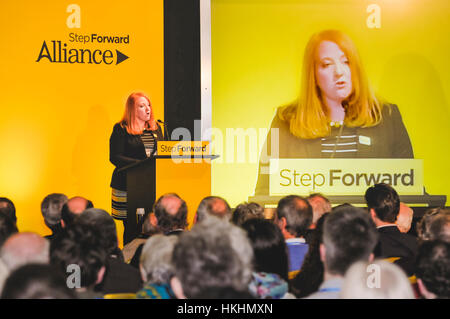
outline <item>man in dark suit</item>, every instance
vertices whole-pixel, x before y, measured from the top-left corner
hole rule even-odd
[[[410,276],[414,274],[414,261],[418,251],[418,246],[417,239],[413,236],[400,232],[396,222],[400,209],[400,200],[396,191],[391,186],[381,183],[368,188],[365,194],[365,199],[371,216],[379,232],[379,239],[374,251],[375,257],[384,258],[397,257],[396,263]]]
[[[84,224],[94,228],[100,240],[100,248],[106,255],[104,276],[94,289],[104,294],[127,293],[136,293],[142,286],[141,276],[138,270],[125,262],[121,251],[118,246],[117,229],[113,217],[103,209],[89,208],[79,215],[75,223]]]

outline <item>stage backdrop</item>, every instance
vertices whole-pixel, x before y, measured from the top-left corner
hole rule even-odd
[[[122,116],[127,96],[134,91],[144,91],[150,96],[156,117],[164,121],[164,88],[163,1],[133,0],[126,1],[110,0],[39,1],[7,0],[0,3],[0,25],[2,37],[0,47],[0,95],[1,103],[0,130],[1,151],[0,162],[0,195],[13,199],[17,209],[18,227],[20,231],[34,231],[46,236],[50,232],[45,226],[40,211],[40,203],[47,194],[55,192],[63,193],[70,197],[79,195],[93,200],[95,206],[110,211],[110,190],[109,185],[113,167],[109,162],[109,138],[113,126]],[[122,226],[118,224],[121,239]]]
[[[424,184],[429,194],[450,196],[448,160],[450,153],[450,112],[448,99],[450,95],[450,61],[447,56],[450,49],[450,2],[446,0],[425,1],[419,0],[374,0],[370,1],[354,0],[311,0],[212,0],[212,126],[218,129],[224,151],[221,158],[213,163],[212,176],[212,193],[222,195],[234,205],[246,200],[254,191],[256,181],[259,152],[277,107],[293,101],[299,93],[303,53],[308,39],[312,34],[325,29],[338,29],[349,35],[356,44],[369,79],[376,92],[390,102],[398,105],[413,145],[415,158],[424,160]],[[245,149],[245,159],[240,164],[236,154],[229,154],[233,135],[231,130],[226,135],[227,129],[240,129],[250,135],[256,131],[258,148]],[[240,148],[235,145],[230,151],[237,153]]]

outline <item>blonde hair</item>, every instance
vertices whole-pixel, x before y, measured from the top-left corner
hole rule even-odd
[[[295,102],[283,107],[280,114],[280,118],[289,123],[290,131],[294,136],[301,138],[310,139],[327,136],[331,131],[329,124],[329,117],[327,108],[322,98],[320,89],[318,86],[316,76],[316,68],[318,61],[317,48],[322,41],[330,41],[336,43],[346,55],[350,66],[352,81],[352,91],[349,97],[345,100],[346,108],[345,125],[349,127],[368,127],[377,125],[381,121],[382,117],[381,113],[382,105],[370,88],[358,53],[354,44],[350,38],[340,31],[334,30],[326,30],[315,34],[311,37],[306,47],[304,55],[301,90],[299,97]]]
[[[142,130],[135,125],[136,121],[135,122],[136,116],[136,102],[138,98],[143,97],[147,100],[150,106],[152,106],[151,102],[149,98],[145,93],[139,92],[135,92],[130,94],[126,101],[124,114],[120,122],[121,127],[125,128],[129,134],[135,135],[138,134],[142,134]],[[145,123],[145,128],[152,130],[157,130],[157,124],[154,115],[153,108],[151,108],[150,120]]]
[[[340,296],[343,299],[413,299],[415,298],[411,283],[401,268],[396,265],[384,260],[376,260],[372,262],[356,262],[346,272]]]

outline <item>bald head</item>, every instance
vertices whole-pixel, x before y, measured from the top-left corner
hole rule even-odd
[[[182,200],[178,197],[171,195],[167,195],[161,199],[161,206],[163,206],[165,210],[169,215],[173,216],[177,214],[182,204]]]
[[[157,222],[158,227],[165,233],[177,229],[184,229],[187,225],[187,207],[186,202],[182,199],[176,194],[171,193],[161,196],[155,204],[154,212]]]
[[[61,213],[62,224],[64,228],[65,227],[72,223],[74,219],[82,213],[87,209],[93,207],[92,201],[80,196],[76,196],[71,198],[63,205]]]
[[[406,233],[410,230],[412,224],[413,216],[413,210],[405,204],[404,203],[400,203],[400,207],[399,214],[398,214],[396,222],[397,226],[401,232]]]
[[[75,214],[80,214],[85,210],[87,209],[89,205],[89,201],[86,199],[82,197],[76,196],[78,197],[74,197],[68,200],[67,204],[70,211]]]
[[[200,203],[197,209],[196,222],[199,222],[205,219],[209,215],[211,215],[228,220],[230,220],[232,211],[229,205],[225,199],[221,197],[217,196],[208,196],[203,199]]]
[[[8,269],[12,270],[28,263],[49,263],[49,241],[35,233],[27,232],[22,233],[16,233],[8,238],[3,245],[0,251],[0,257],[8,268]]]

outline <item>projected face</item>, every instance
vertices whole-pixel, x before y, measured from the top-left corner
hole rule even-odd
[[[136,100],[135,105],[136,119],[143,122],[150,120],[151,111],[151,107],[148,101],[145,97],[140,97]]]
[[[325,100],[329,100],[340,103],[350,95],[352,91],[352,87],[351,72],[348,59],[345,54],[336,43],[329,41],[323,41],[319,44],[318,51],[318,58],[316,66],[316,73],[317,83]]]

